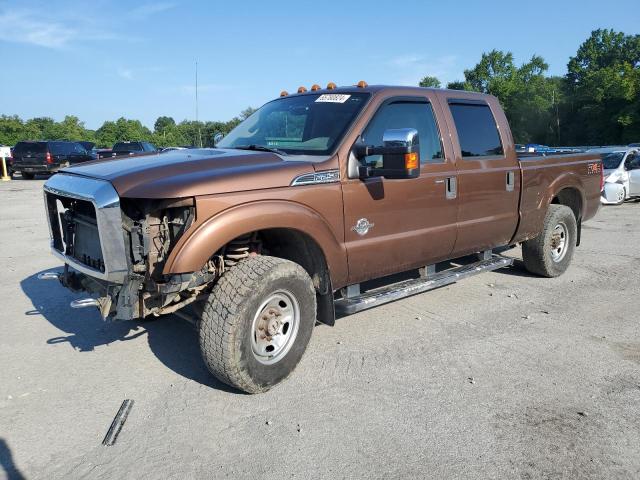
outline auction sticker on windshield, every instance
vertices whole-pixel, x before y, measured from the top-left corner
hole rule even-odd
[[[351,95],[347,94],[322,94],[314,101],[317,102],[340,103],[343,103],[350,98]]]

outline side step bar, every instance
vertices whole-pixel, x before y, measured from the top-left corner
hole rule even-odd
[[[347,315],[355,313],[413,295],[426,292],[444,286],[454,283],[460,280],[477,274],[495,270],[512,265],[515,259],[494,254],[490,258],[481,260],[477,262],[449,269],[430,275],[426,278],[411,279],[375,289],[360,295],[339,299],[335,301],[336,314]]]

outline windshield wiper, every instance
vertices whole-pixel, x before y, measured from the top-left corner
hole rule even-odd
[[[237,149],[244,150],[263,151],[270,152],[282,155],[287,155],[287,153],[283,151],[276,148],[272,148],[260,145],[254,144],[250,144],[252,145],[247,145],[232,147],[233,148]]]

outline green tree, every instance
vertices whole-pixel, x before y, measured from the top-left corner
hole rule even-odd
[[[441,83],[440,81],[437,77],[433,76],[425,76],[420,80],[419,85],[420,87],[431,88],[439,88],[441,87]]]
[[[640,35],[630,35],[606,29],[600,29],[592,32],[590,36],[579,48],[575,56],[569,60],[565,86],[565,93],[569,101],[566,105],[565,112],[569,138],[573,143],[584,144],[614,144],[640,140]]]

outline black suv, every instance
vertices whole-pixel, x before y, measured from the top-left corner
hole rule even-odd
[[[159,151],[152,143],[141,141],[127,141],[125,142],[118,142],[114,144],[112,151],[112,156],[130,155],[134,155],[144,153],[154,153]]]
[[[24,179],[33,179],[36,173],[54,173],[60,169],[69,165],[92,160],[92,156],[83,146],[76,142],[60,141],[23,141],[17,143],[14,148],[12,157],[11,168],[12,172],[20,172]]]

